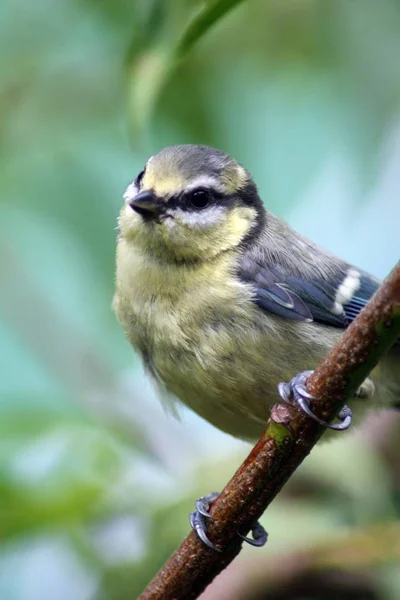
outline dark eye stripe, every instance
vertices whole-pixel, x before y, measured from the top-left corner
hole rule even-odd
[[[180,194],[169,197],[166,202],[165,207],[173,210],[173,209],[178,208],[185,211],[196,211],[201,210],[210,206],[215,206],[219,205],[227,207],[232,207],[237,201],[237,197],[234,195],[227,195],[223,194],[218,190],[211,188],[196,188],[189,191],[185,191]],[[195,200],[193,203],[193,195],[197,195],[198,191],[207,194],[207,203],[200,203],[201,207]]]

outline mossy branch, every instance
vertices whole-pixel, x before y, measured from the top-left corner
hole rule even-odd
[[[213,505],[211,511],[214,518],[210,521],[208,532],[209,538],[222,552],[217,552],[204,545],[193,532],[189,534],[177,551],[172,555],[139,598],[139,600],[186,600],[197,597],[205,588],[235,557],[240,551],[242,543],[236,532],[247,534],[252,525],[262,514],[313,447],[325,430],[293,406],[277,404],[273,407],[265,432]],[[307,382],[309,391],[318,399],[311,406],[312,411],[323,419],[332,419],[339,409],[361,384],[383,356],[400,336],[400,263],[398,263],[367,306],[347,329],[341,339],[316,369]]]

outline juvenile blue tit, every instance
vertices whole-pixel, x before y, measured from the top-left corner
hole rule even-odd
[[[145,167],[127,188],[119,219],[117,253],[116,290],[113,307],[128,339],[141,356],[145,366],[160,386],[221,430],[243,439],[254,440],[262,434],[272,405],[277,401],[277,384],[292,380],[296,374],[315,367],[377,289],[380,281],[315,245],[264,208],[255,184],[247,170],[222,151],[200,145],[182,145],[165,148],[149,159]],[[357,420],[370,408],[394,406],[400,399],[400,349],[395,347],[374,371],[350,404]]]

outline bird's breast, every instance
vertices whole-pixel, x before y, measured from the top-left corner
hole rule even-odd
[[[295,372],[315,366],[315,350],[312,344],[299,346],[299,342],[308,335],[310,325],[306,323],[286,322],[259,309],[252,301],[252,289],[235,278],[235,256],[226,255],[220,261],[195,267],[163,265],[153,262],[123,246],[118,248],[117,267],[117,290],[114,302],[114,308],[129,340],[142,355],[145,363],[166,388],[199,414],[214,425],[239,437],[252,438],[262,432],[271,404],[277,400],[276,388],[278,381],[289,381]]]
[[[144,350],[152,356],[164,350],[175,356],[182,352],[198,354],[197,349],[209,332],[221,331],[223,323],[230,324],[248,319],[246,310],[251,303],[252,291],[234,277],[235,255],[226,254],[218,260],[198,265],[170,264],[152,260],[140,253],[135,251],[124,242],[119,242],[117,254],[117,290],[114,302],[116,314],[132,344],[140,350]]]

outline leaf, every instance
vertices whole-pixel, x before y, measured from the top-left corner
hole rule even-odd
[[[176,59],[182,59],[193,47],[209,30],[213,26],[229,12],[244,0],[217,0],[214,2],[210,3],[191,20],[185,30],[176,47],[174,54]]]
[[[213,26],[235,7],[244,0],[217,0],[208,4],[189,21],[175,45],[170,43],[171,36],[166,25],[167,32],[161,36],[159,42],[154,43],[153,47],[135,55],[130,49],[128,61],[128,72],[129,102],[133,129],[140,140],[146,142],[145,135],[152,118],[157,103],[162,91],[174,70],[177,66],[208,31]]]
[[[161,48],[155,48],[137,57],[135,63],[128,76],[128,102],[132,128],[135,135],[135,144],[137,149],[137,140],[141,140],[142,144],[146,145],[145,135],[152,118],[157,101],[173,67],[171,54]]]

